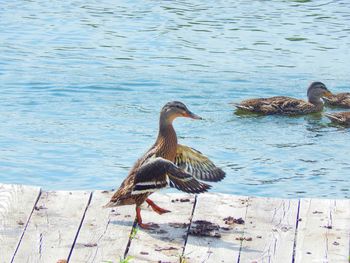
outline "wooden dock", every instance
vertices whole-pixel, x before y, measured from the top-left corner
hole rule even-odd
[[[350,200],[302,199],[286,199],[264,198],[218,194],[202,194],[197,196],[184,194],[155,194],[151,197],[159,206],[169,208],[172,212],[160,216],[145,206],[143,210],[143,222],[151,222],[159,226],[153,230],[144,230],[133,227],[135,215],[134,206],[119,207],[115,209],[102,209],[112,195],[112,191],[44,191],[39,188],[19,185],[0,185],[0,262],[37,262],[52,263],[61,262],[84,263],[89,262],[118,263],[127,258],[126,262],[178,262],[185,263],[200,262],[261,263],[265,262],[292,263],[332,262],[337,263],[349,263],[350,227]]]

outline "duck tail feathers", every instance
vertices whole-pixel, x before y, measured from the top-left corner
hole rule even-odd
[[[238,103],[232,103],[232,105],[236,107],[238,109],[250,111],[252,111],[254,108],[250,106],[242,105]]]
[[[118,206],[120,204],[117,202],[109,201],[108,203],[102,206],[102,208],[110,208]]]
[[[341,122],[342,121],[341,118],[338,117],[332,114],[327,113],[323,114],[332,121]]]

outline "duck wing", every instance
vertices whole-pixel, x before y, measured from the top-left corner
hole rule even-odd
[[[136,173],[134,181],[134,186],[131,194],[133,195],[145,193],[151,193],[168,186],[174,187],[182,191],[189,193],[199,193],[206,192],[211,186],[201,182],[197,180],[190,174],[176,166],[175,164],[170,161],[160,157],[151,159],[140,167]]]
[[[276,97],[265,98],[251,99],[242,101],[241,103],[235,106],[240,109],[258,113],[267,114],[289,114],[291,115],[296,114],[300,114],[312,112],[314,109],[314,105],[302,100],[284,96],[274,96]]]
[[[315,108],[316,107],[312,104],[306,101],[298,99],[287,97],[277,97],[277,99],[273,101],[272,101],[271,105],[276,108],[276,113],[287,114],[300,114],[312,112]]]
[[[205,156],[200,152],[190,147],[178,144],[177,149],[177,153],[175,159],[175,163],[179,168],[183,169],[186,173],[191,174],[194,178],[205,181],[213,182],[217,182],[221,180],[225,177],[225,172],[221,169],[215,166],[216,165],[212,162]]]

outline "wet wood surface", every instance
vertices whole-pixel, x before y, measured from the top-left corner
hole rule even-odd
[[[118,263],[128,256],[129,263],[138,262],[179,262],[183,263],[216,262],[258,263],[269,262],[321,262],[348,263],[350,254],[349,250],[350,218],[350,200],[306,199],[292,199],[262,198],[209,193],[196,196],[180,193],[172,194],[159,193],[149,196],[155,203],[171,212],[159,215],[146,205],[142,207],[143,222],[153,224],[153,229],[149,230],[140,229],[134,225],[135,217],[135,206],[104,208],[113,193],[109,191],[43,191],[36,187],[0,184],[0,262],[51,262],[55,263],[78,262]]]

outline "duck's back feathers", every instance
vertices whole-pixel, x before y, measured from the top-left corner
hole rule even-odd
[[[141,166],[139,170],[136,173],[134,182],[134,186],[132,191],[132,195],[148,192],[149,193],[156,191],[169,185],[169,186],[174,187],[182,191],[190,193],[201,193],[207,191],[210,187],[209,185],[202,183],[198,181],[190,174],[181,169],[174,164],[170,161],[160,157],[159,157],[152,160]]]
[[[339,107],[346,108],[350,108],[350,93],[338,93],[340,94],[335,94],[329,98],[325,97],[323,99],[327,105]]]
[[[281,96],[277,96],[269,98],[262,98],[245,100],[238,104],[234,104],[237,108],[253,112],[258,113],[269,115],[273,114],[292,115],[306,114],[318,111],[322,109],[311,103],[302,100],[289,97]]]
[[[328,113],[324,115],[332,121],[332,122],[344,125],[350,125],[350,112],[340,112],[336,113]]]
[[[175,159],[175,163],[178,167],[182,169],[188,173],[191,174],[196,178],[200,180],[212,182],[217,182],[222,180],[225,176],[225,172],[219,168],[215,166],[213,162],[212,162],[205,156],[200,152],[190,147],[178,144],[177,149],[177,153]]]

